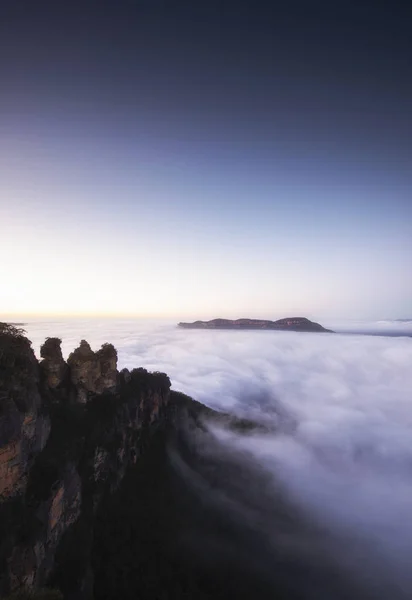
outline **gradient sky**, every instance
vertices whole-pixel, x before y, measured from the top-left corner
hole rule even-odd
[[[410,8],[403,2],[277,2],[270,8],[259,2],[176,2],[166,0],[85,2],[54,2],[3,0],[0,4],[0,314],[81,314],[223,316],[278,316],[298,313],[309,317],[392,318],[412,316],[412,53]]]

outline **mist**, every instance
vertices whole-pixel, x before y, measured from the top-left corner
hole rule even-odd
[[[214,331],[180,330],[173,323],[148,321],[32,321],[25,326],[36,353],[46,336],[60,336],[63,340],[63,351],[66,356],[84,337],[96,349],[105,341],[111,341],[119,351],[119,368],[140,366],[169,373],[173,387],[210,406],[274,425],[274,433],[241,436],[216,427],[210,432],[228,452],[244,458],[274,484],[272,489],[280,489],[322,534],[323,561],[331,550],[343,573],[356,578],[372,598],[410,598],[412,593],[412,572],[410,568],[412,550],[412,343],[410,322],[385,322],[365,325],[363,330],[376,335],[350,334],[351,325],[341,329],[345,334],[320,334],[268,331]],[[276,526],[271,524],[270,499],[266,489],[261,501],[267,520],[265,533],[276,547]],[[312,544],[311,552],[321,552]],[[207,442],[200,446],[207,453]],[[322,323],[329,328],[334,323]]]

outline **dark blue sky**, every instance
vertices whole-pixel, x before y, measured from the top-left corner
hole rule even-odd
[[[292,2],[284,3],[135,1],[49,3],[2,1],[0,9],[0,203],[5,225],[3,274],[11,284],[0,293],[0,312],[58,312],[71,313],[276,315],[291,312],[316,315],[388,317],[410,316],[412,295],[411,259],[412,255],[412,73],[411,12],[406,2]],[[76,278],[84,293],[75,295],[66,273]],[[29,271],[25,257],[29,251],[33,259]]]

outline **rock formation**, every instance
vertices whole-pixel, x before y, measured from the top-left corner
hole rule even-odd
[[[77,391],[77,400],[82,403],[87,402],[89,396],[95,394],[101,394],[107,392],[115,392],[117,385],[117,353],[114,347],[110,344],[104,344],[99,351],[93,352],[87,341],[82,340],[79,347],[72,352],[68,359],[68,364],[70,368],[70,379]]]
[[[66,570],[67,564],[76,571],[70,575],[71,582],[61,583],[74,589],[78,597],[91,598],[92,574],[90,560],[94,515],[102,499],[118,488],[127,470],[144,450],[146,439],[155,423],[162,423],[168,405],[170,382],[165,373],[152,374],[143,369],[117,373],[117,352],[112,345],[106,344],[95,353],[84,339],[65,363],[61,350],[61,339],[48,338],[41,349],[41,363],[37,361],[30,344],[22,330],[8,324],[0,324],[0,597],[24,586],[35,589],[47,584],[54,577],[59,583],[67,577]],[[75,561],[68,558],[74,553],[78,553]]]
[[[40,374],[37,361],[31,348],[30,343],[24,336],[21,330],[13,326],[0,323],[0,497],[9,498],[25,491],[29,472],[37,456],[45,446],[50,432],[50,422],[48,414],[42,410],[42,401],[39,389]]]
[[[40,354],[43,360],[40,364],[41,369],[44,374],[47,386],[51,389],[55,389],[63,383],[68,370],[62,355],[61,346],[61,340],[58,338],[47,338],[40,350]]]
[[[190,562],[175,565],[180,515],[186,515],[186,496],[170,472],[169,441],[179,439],[187,450],[186,432],[195,430],[202,434],[206,432],[205,419],[214,419],[214,424],[236,429],[247,434],[255,424],[218,413],[177,392],[171,392],[169,378],[163,373],[150,373],[142,368],[117,372],[117,353],[112,345],[106,344],[95,353],[84,339],[65,362],[61,350],[61,339],[48,337],[41,349],[41,362],[37,361],[30,344],[21,329],[0,323],[0,598],[19,592],[18,599],[50,600],[63,597],[68,600],[171,597],[182,598],[181,589],[187,589],[187,598],[227,599],[226,584],[221,585],[220,596],[215,589],[198,595],[205,585],[203,573],[194,571]],[[40,591],[46,588],[55,588],[56,592]],[[28,590],[28,597],[19,593]]]

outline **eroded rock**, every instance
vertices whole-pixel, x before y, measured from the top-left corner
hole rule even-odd
[[[77,401],[81,403],[86,403],[92,394],[102,394],[108,392],[115,392],[117,385],[117,352],[112,344],[104,344],[99,351],[94,352],[87,341],[82,340],[79,347],[74,350],[70,355],[68,359],[68,364],[70,368],[70,378],[77,391]]]
[[[111,344],[105,344],[95,353],[84,339],[65,363],[61,350],[61,341],[57,338],[47,338],[41,349],[41,363],[36,360],[30,344],[21,330],[6,325],[0,326],[0,595],[8,594],[22,586],[37,589],[51,582],[62,590],[75,588],[79,594],[90,587],[92,580],[91,543],[96,512],[99,506],[119,488],[128,470],[146,450],[153,431],[159,429],[167,420],[165,411],[170,397],[170,380],[165,374],[148,372],[141,368],[119,374],[117,370],[117,352]],[[91,591],[77,597],[93,597]]]
[[[67,374],[67,365],[63,358],[61,348],[61,339],[57,338],[47,338],[40,350],[40,354],[43,359],[40,364],[40,367],[44,375],[45,380],[50,389],[54,389],[62,385]]]

